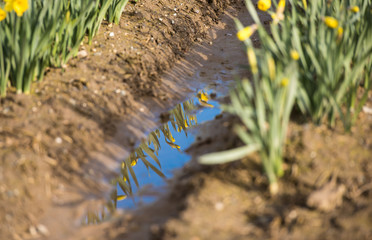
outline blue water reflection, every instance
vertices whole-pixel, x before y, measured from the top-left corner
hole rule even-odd
[[[165,178],[171,178],[175,169],[178,169],[185,165],[190,159],[190,157],[183,150],[187,149],[195,140],[195,136],[188,129],[194,125],[211,120],[221,112],[218,102],[205,97],[210,93],[206,92],[201,96],[199,91],[198,96],[188,101],[196,104],[194,104],[195,109],[190,111],[190,109],[184,109],[186,117],[185,120],[186,127],[180,129],[179,125],[169,122],[168,121],[169,130],[175,141],[171,143],[169,135],[166,138],[162,131],[158,131],[159,149],[157,152],[157,158],[161,165],[160,169],[157,163],[146,154],[146,160],[155,166],[164,174]],[[139,160],[133,167],[133,170],[137,179],[139,186],[136,185],[132,175],[128,174],[130,183],[131,190],[131,194],[125,193],[122,188],[117,183],[117,196],[130,196],[126,199],[118,200],[124,197],[117,197],[118,201],[116,203],[116,208],[127,209],[132,208],[142,204],[147,204],[152,202],[157,199],[158,194],[163,192],[163,188],[165,185],[165,180],[151,169],[147,168],[143,161]],[[148,147],[152,149],[157,149],[152,142]]]

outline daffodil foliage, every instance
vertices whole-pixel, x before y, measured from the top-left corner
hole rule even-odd
[[[0,0],[0,95],[5,96],[8,84],[12,86],[16,89],[17,93],[30,93],[32,82],[43,78],[45,67],[50,66],[59,67],[66,63],[69,59],[75,56],[82,41],[86,35],[90,41],[98,31],[103,19],[107,17],[109,21],[113,21],[117,22],[128,0],[55,0],[51,1],[37,0]]]
[[[372,0],[361,1],[355,0],[328,1],[318,0],[307,1],[285,0],[274,1],[266,0],[258,1],[257,8],[270,14],[272,18],[269,31],[262,24],[254,4],[249,0],[245,0],[250,15],[255,22],[249,26],[244,26],[237,20],[237,38],[245,44],[249,66],[252,76],[250,80],[246,78],[238,82],[236,88],[231,95],[231,104],[225,108],[241,118],[243,125],[236,127],[236,132],[247,145],[233,150],[201,156],[200,161],[207,164],[218,163],[236,160],[256,151],[260,153],[264,169],[270,183],[270,190],[272,194],[278,192],[277,178],[283,174],[282,161],[289,117],[295,104],[317,124],[328,118],[330,126],[334,126],[337,117],[344,123],[346,131],[350,128],[368,97],[372,79]],[[260,48],[254,48],[250,37],[257,32],[260,42]],[[362,89],[363,96],[357,99],[357,91]],[[286,7],[287,3],[291,8]]]

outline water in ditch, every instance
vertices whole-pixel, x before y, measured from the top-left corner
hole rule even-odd
[[[126,210],[152,203],[165,191],[166,180],[172,178],[176,169],[180,169],[183,166],[190,160],[190,156],[183,152],[195,141],[195,137],[190,129],[197,125],[207,121],[212,120],[221,113],[220,105],[216,99],[216,94],[214,90],[203,90],[197,92],[193,97],[183,103],[179,104],[168,113],[163,115],[164,124],[154,131],[149,134],[146,141],[143,141],[127,159],[121,163],[120,176],[112,181],[112,184],[116,185],[116,190],[110,195],[110,200],[105,207],[98,211],[89,213],[83,220],[83,224],[93,224],[101,222],[109,218],[116,209]]]

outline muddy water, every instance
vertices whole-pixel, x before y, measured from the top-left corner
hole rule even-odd
[[[120,169],[120,176],[111,180],[112,184],[116,185],[116,189],[111,194],[109,202],[99,211],[89,212],[87,216],[83,218],[83,225],[87,224],[98,223],[107,220],[117,209],[126,210],[133,209],[150,204],[158,200],[160,196],[166,192],[166,184],[167,180],[173,177],[176,170],[181,168],[190,161],[190,157],[185,151],[195,140],[196,132],[193,127],[216,118],[221,112],[219,101],[215,98],[221,93],[217,91],[228,87],[226,81],[223,88],[216,88],[216,84],[204,90],[200,90],[192,97],[186,101],[177,105],[167,113],[163,114],[163,124],[149,134],[145,140],[132,152],[128,158],[122,161]]]
[[[122,176],[125,180],[129,177],[129,181],[121,181],[117,185],[117,199],[122,200],[117,202],[117,207],[126,209],[153,202],[164,190],[165,181],[173,176],[174,170],[178,169],[185,165],[191,158],[184,152],[195,140],[195,135],[190,129],[196,125],[211,120],[221,112],[218,102],[209,100],[209,96],[216,94],[212,91],[206,91],[197,93],[198,96],[176,106],[169,114],[170,120],[158,129],[150,133],[148,139],[140,145],[126,162],[131,163],[134,174],[130,174],[124,161],[122,165]],[[123,187],[123,183],[129,183],[127,188]],[[138,185],[135,183],[137,179]]]

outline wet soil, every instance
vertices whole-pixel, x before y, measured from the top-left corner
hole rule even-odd
[[[267,180],[262,173],[258,157],[254,156],[235,163],[211,167],[201,166],[196,163],[196,157],[203,153],[227,149],[239,145],[239,141],[231,132],[231,128],[238,120],[226,114],[198,130],[199,139],[188,151],[194,158],[169,183],[169,193],[150,206],[113,216],[112,220],[96,226],[88,226],[75,231],[88,208],[104,201],[103,193],[107,193],[110,187],[106,180],[115,173],[119,159],[124,159],[146,133],[157,125],[161,113],[183,99],[202,84],[222,84],[240,72],[231,72],[246,61],[241,45],[235,40],[232,16],[247,16],[241,1],[196,0],[186,1],[163,0],[159,1],[142,0],[137,4],[128,6],[118,26],[104,25],[91,45],[81,45],[81,54],[62,69],[49,69],[44,81],[36,84],[30,96],[10,94],[1,100],[0,111],[0,217],[0,239],[212,239],[351,239],[372,239],[372,141],[372,115],[365,112],[361,113],[351,133],[346,133],[340,128],[330,129],[324,126],[315,126],[295,116],[291,123],[286,151],[286,172],[280,183],[280,194],[272,198],[267,191]],[[366,107],[372,108],[372,95]]]

